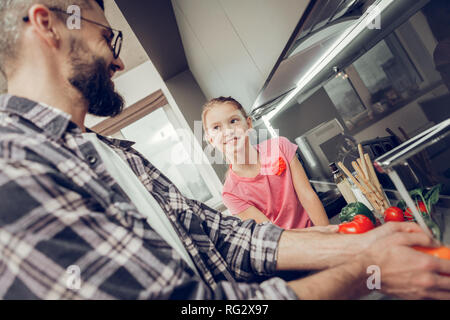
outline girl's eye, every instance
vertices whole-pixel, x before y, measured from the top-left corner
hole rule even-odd
[[[237,120],[239,119],[232,119],[231,122],[233,124],[239,121]]]

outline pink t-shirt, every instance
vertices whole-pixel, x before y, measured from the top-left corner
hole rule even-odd
[[[254,178],[239,177],[231,169],[225,182],[222,194],[224,203],[233,215],[240,213],[253,205],[262,212],[275,224],[285,229],[296,229],[309,227],[313,225],[307,213],[301,204],[297,196],[292,179],[291,171],[289,165],[296,153],[297,145],[290,142],[287,138],[281,137],[267,140],[255,146],[260,155],[261,167],[261,172]],[[286,169],[278,171],[279,176],[275,173],[279,168],[278,164],[280,156],[284,160]]]

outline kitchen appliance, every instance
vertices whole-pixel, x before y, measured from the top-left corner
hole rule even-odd
[[[338,119],[333,119],[333,120],[322,123],[304,134],[296,138],[295,141],[299,147],[299,152],[302,158],[307,173],[311,180],[327,181],[331,181],[332,176],[328,167],[330,163],[335,161],[339,151],[337,147],[342,146],[345,142],[344,130]],[[318,187],[319,191],[326,191],[330,189],[328,185],[324,185],[322,190]]]

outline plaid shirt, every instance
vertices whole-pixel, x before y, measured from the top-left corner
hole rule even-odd
[[[167,215],[195,264],[199,275],[192,270],[174,249],[165,242],[149,225],[106,169],[93,145],[83,138],[80,128],[70,121],[70,116],[62,111],[19,97],[3,95],[0,100],[0,298],[7,299],[297,299],[296,295],[282,279],[275,277],[260,283],[251,283],[253,276],[268,276],[275,272],[278,242],[283,230],[271,224],[258,224],[223,215],[199,202],[184,197],[172,183],[132,147],[132,142],[98,136],[106,143],[127,163],[148,191],[156,200]]]

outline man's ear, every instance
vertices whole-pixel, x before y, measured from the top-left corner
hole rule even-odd
[[[59,32],[56,27],[57,25],[55,16],[51,14],[51,11],[46,6],[39,4],[34,4],[28,11],[28,16],[29,22],[34,29],[34,32],[43,40],[52,47],[58,47],[61,36]]]

